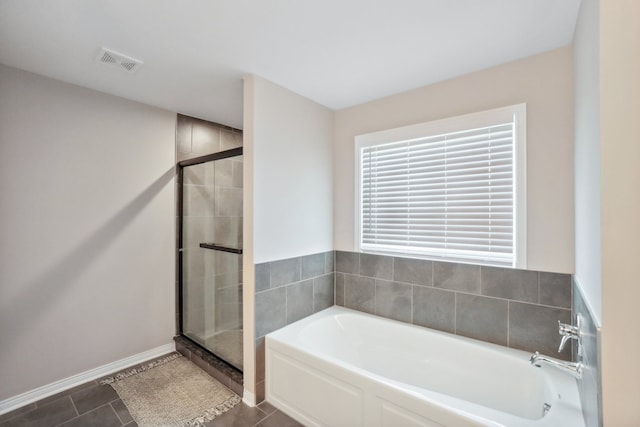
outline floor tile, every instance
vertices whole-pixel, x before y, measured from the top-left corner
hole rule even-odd
[[[66,396],[68,396],[78,391],[96,386],[97,384],[94,380],[89,382],[85,383],[64,391],[51,396],[40,400],[36,402],[36,406],[40,407]]]
[[[264,401],[260,403],[257,407],[268,415],[272,413],[278,409],[266,401]]]
[[[208,427],[252,427],[266,417],[266,413],[255,407],[250,407],[241,403],[227,412],[210,421],[205,424]]]
[[[111,403],[111,405],[114,410],[123,424],[126,424],[134,420],[133,419],[128,409],[124,403],[119,399]]]
[[[2,415],[0,415],[0,425],[4,422],[23,414],[32,410],[36,408],[36,405],[37,404],[33,403],[19,408],[9,412]]]
[[[99,385],[94,387],[82,390],[71,394],[71,397],[80,415],[105,404],[118,399],[118,395],[112,387],[108,385]]]
[[[99,385],[97,381],[91,381],[0,416],[0,427],[118,427],[122,426],[131,427],[138,427],[127,408],[110,385]],[[207,426],[232,426],[253,427],[275,409],[265,402],[260,409],[242,404],[236,407],[207,424]]]
[[[110,405],[106,404],[86,413],[63,424],[59,427],[120,427],[122,424],[116,413]]]
[[[11,419],[0,426],[2,427],[50,427],[67,421],[77,416],[77,413],[69,396],[66,396],[55,401],[49,403],[17,417]]]
[[[262,421],[255,426],[257,427],[304,427],[304,426],[280,411],[277,410]]]

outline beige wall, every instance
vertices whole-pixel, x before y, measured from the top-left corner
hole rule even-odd
[[[255,297],[254,240],[254,114],[255,79],[252,75],[244,78],[243,97],[243,155],[244,159],[243,182],[243,307],[243,374],[244,388],[243,401],[252,406],[256,404],[255,391],[256,368],[255,361]]]
[[[633,0],[606,1],[600,0],[600,129],[602,256],[602,363],[603,413],[605,426],[638,426],[640,421],[640,366],[637,360],[640,350],[638,327],[640,316],[638,305],[640,298],[640,285],[637,266],[640,259],[640,190],[640,71],[640,2]]]
[[[259,263],[333,250],[332,168],[333,111],[263,79],[254,78],[253,162],[254,178],[254,263]]]
[[[175,114],[0,65],[0,400],[4,399],[138,353],[171,343],[174,330],[174,166]]]
[[[640,346],[635,330],[640,318],[637,308],[640,295],[636,265],[640,256],[640,228],[637,224],[640,213],[640,194],[637,189],[640,178],[640,121],[640,25],[636,19],[640,14],[640,3],[634,0],[619,1],[583,0],[574,38],[575,72],[575,124],[576,276],[595,315],[601,323],[600,363],[602,386],[602,418],[605,426],[637,426],[640,421],[640,366],[636,361]]]
[[[601,323],[601,262],[600,167],[600,132],[599,33],[599,0],[583,0],[574,35],[573,51],[574,55],[574,84],[575,146],[574,161],[575,179],[575,279],[579,284],[597,322]]]
[[[250,404],[255,402],[254,282],[254,264],[333,250],[333,222],[332,165],[333,111],[259,77],[249,76],[245,78],[244,93],[244,223],[243,292],[244,314],[244,371],[245,401]]]
[[[525,102],[527,106],[527,216],[528,226],[527,247],[528,259],[527,268],[533,270],[572,273],[574,265],[573,252],[573,135],[572,52],[570,46],[514,62],[339,111],[335,115],[334,152],[334,247],[339,250],[354,250],[354,136],[361,134]]]

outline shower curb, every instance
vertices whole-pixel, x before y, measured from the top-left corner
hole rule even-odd
[[[242,398],[244,389],[243,384],[243,373],[222,360],[206,352],[182,336],[175,336],[174,339],[177,351],[224,385],[228,387]]]

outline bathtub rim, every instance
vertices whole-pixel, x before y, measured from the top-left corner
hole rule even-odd
[[[546,377],[550,377],[556,389],[561,391],[562,398],[560,405],[556,405],[555,411],[536,419],[523,417],[432,390],[426,390],[427,393],[416,391],[419,387],[399,382],[355,365],[328,354],[317,354],[299,341],[296,335],[307,325],[324,318],[348,314],[365,317],[375,321],[390,322],[405,328],[411,328],[422,333],[435,334],[449,340],[459,341],[521,360],[528,360],[531,353],[446,332],[411,324],[335,305],[319,312],[290,324],[265,336],[265,359],[270,349],[299,352],[310,366],[314,366],[308,361],[317,361],[336,366],[340,369],[374,381],[408,396],[422,400],[432,405],[442,406],[472,421],[498,426],[507,425],[536,425],[544,420],[551,421],[560,416],[563,421],[568,414],[578,422],[577,426],[585,426],[581,413],[576,379],[552,366],[537,368],[532,366],[531,369],[542,369]],[[468,405],[484,414],[480,415],[446,404],[452,402]],[[501,419],[513,420],[514,424],[503,424],[486,416],[487,412]],[[268,389],[268,376],[266,372],[265,383]],[[543,423],[539,425],[567,425]],[[526,420],[524,424],[515,421]],[[574,414],[580,414],[579,418]]]

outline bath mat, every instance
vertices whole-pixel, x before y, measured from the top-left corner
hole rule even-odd
[[[101,384],[110,384],[115,390],[128,409],[135,422],[141,427],[194,427],[201,426],[232,408],[241,401],[240,397],[179,354],[174,353],[164,358],[151,362],[143,366],[119,373],[101,381]]]

